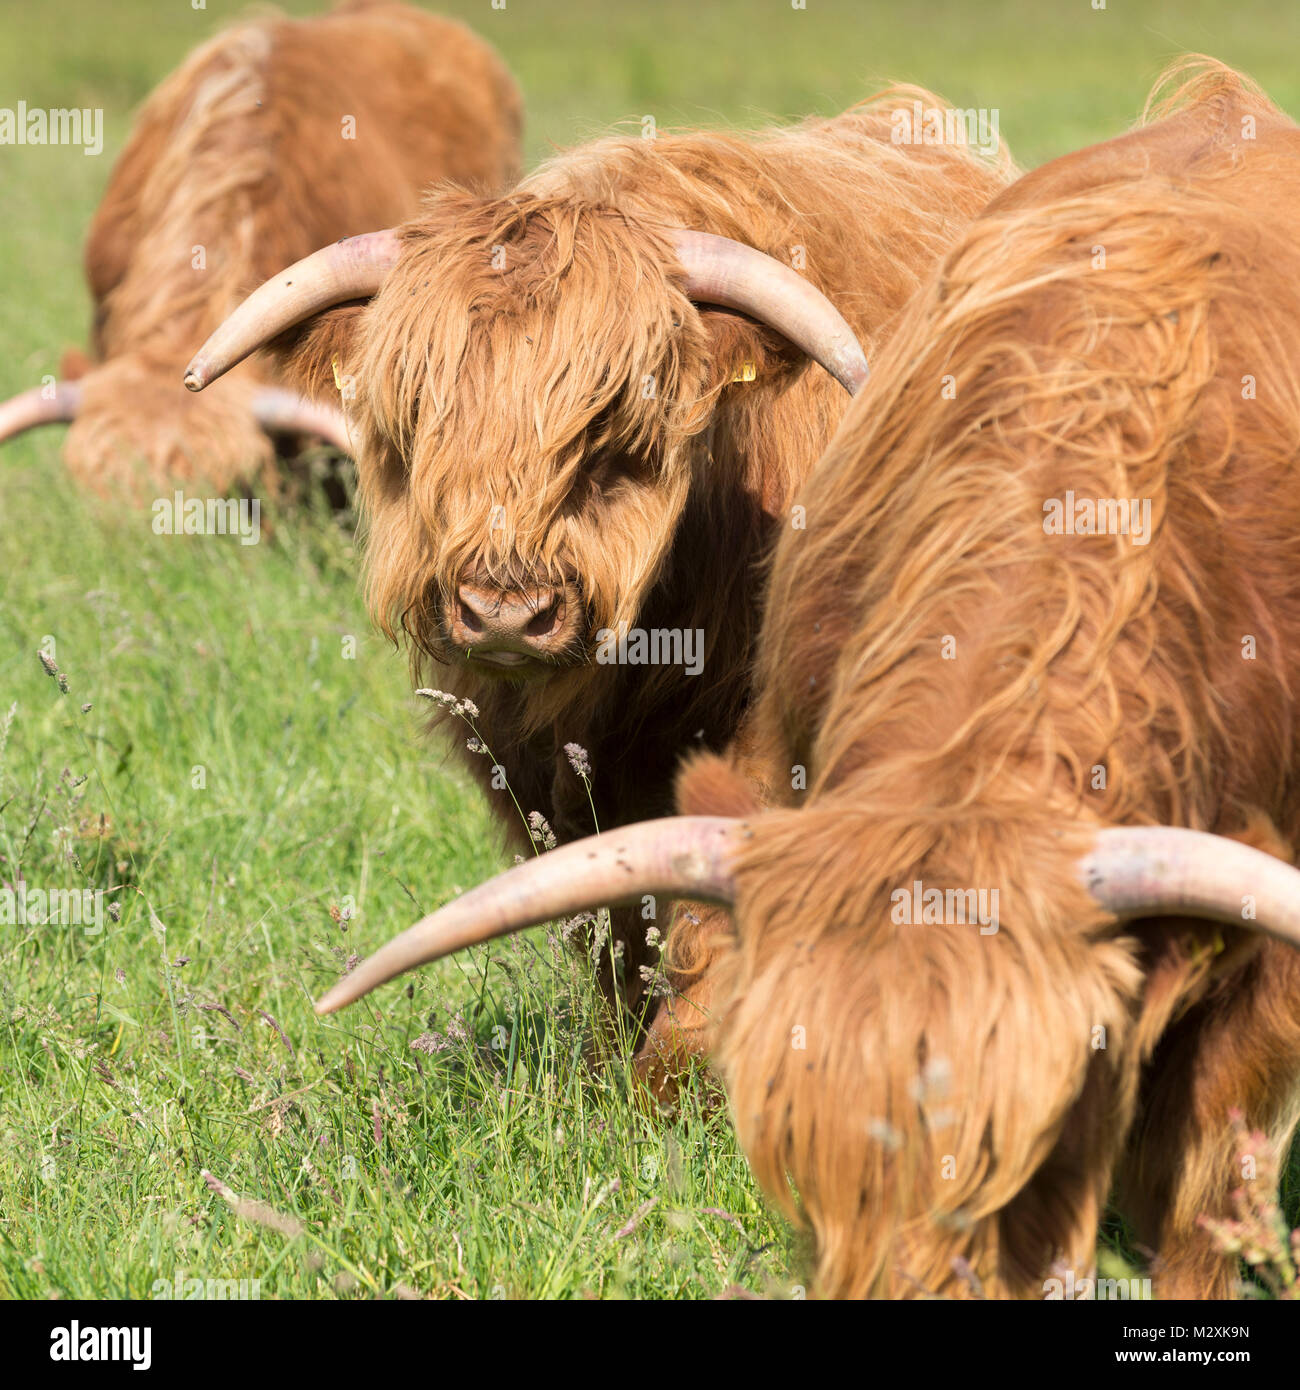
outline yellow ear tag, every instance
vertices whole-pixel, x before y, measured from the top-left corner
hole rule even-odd
[[[756,364],[752,361],[748,361],[743,363],[732,379],[732,383],[751,382],[756,379]]]
[[[332,358],[331,363],[335,385],[337,390],[341,393],[343,392],[343,383],[339,367],[339,361],[338,356],[336,353]]]

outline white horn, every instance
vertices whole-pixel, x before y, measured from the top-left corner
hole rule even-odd
[[[267,386],[255,392],[252,403],[253,413],[260,425],[268,432],[298,432],[318,435],[342,452],[353,456],[354,450],[346,416],[338,409],[325,403],[313,401],[287,389]]]
[[[32,388],[0,405],[0,443],[37,426],[72,421],[80,409],[82,394],[79,382],[58,382],[52,389],[44,386]]]
[[[692,300],[737,309],[772,327],[822,366],[854,396],[870,374],[865,354],[851,327],[825,295],[791,268],[750,246],[721,236],[679,229],[671,233],[678,258],[687,274],[687,292]]]
[[[1185,828],[1159,826],[1106,828],[1098,833],[1095,847],[1079,862],[1082,884],[1104,908],[1122,918],[1177,915],[1202,917],[1266,934],[1300,948],[1300,870],[1275,857],[1231,839]]]
[[[191,391],[200,391],[271,339],[316,312],[350,300],[373,297],[398,258],[400,244],[396,231],[388,229],[341,240],[308,256],[258,287],[209,337],[187,367],[183,384]]]

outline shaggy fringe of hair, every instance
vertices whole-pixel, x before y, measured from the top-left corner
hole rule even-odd
[[[1117,1172],[1143,1239],[1159,1248],[1158,1287],[1164,1296],[1227,1294],[1232,1269],[1193,1225],[1197,1211],[1225,1212],[1232,1155],[1228,1105],[1283,1140],[1296,1123],[1300,966],[1284,949],[1234,935],[1214,975],[1216,927],[1188,920],[1115,926],[1079,887],[1074,866],[1093,824],[1173,823],[1238,836],[1290,859],[1300,839],[1300,797],[1294,782],[1300,654],[1294,460],[1300,441],[1300,389],[1292,326],[1300,314],[1300,261],[1286,214],[1300,190],[1300,134],[1254,89],[1220,66],[1196,60],[1149,130],[1031,174],[973,224],[908,313],[836,441],[803,490],[809,529],[784,535],[776,555],[759,658],[758,739],[786,810],[759,817],[738,871],[737,945],[723,967],[720,1057],[743,1145],[762,1184],[816,1232],[818,1289],[836,1295],[986,1292],[1040,1297],[1053,1260],[1088,1273],[1101,1204]],[[927,887],[999,888],[1001,930],[894,924],[888,895],[919,880]],[[1076,497],[1151,499],[1152,540],[1044,534],[1044,501]],[[726,775],[717,765],[685,774],[681,801],[708,812]],[[808,793],[789,792],[787,768],[808,767]],[[1257,638],[1258,660],[1242,660],[1244,634]],[[1242,142],[1242,115],[1256,118],[1256,140]],[[1245,376],[1257,378],[1257,399],[1242,400]]]

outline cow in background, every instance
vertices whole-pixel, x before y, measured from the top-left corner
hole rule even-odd
[[[486,192],[515,180],[520,166],[521,101],[513,80],[493,50],[461,25],[388,0],[349,0],[327,15],[308,19],[268,18],[233,26],[199,48],[145,101],[90,227],[84,261],[95,309],[90,354],[66,353],[63,382],[33,389],[0,407],[0,439],[40,423],[71,419],[63,456],[76,481],[95,491],[153,492],[175,481],[201,480],[219,491],[274,480],[272,434],[320,433],[346,451],[351,445],[342,413],[328,401],[312,403],[289,391],[266,361],[251,364],[201,400],[180,389],[178,375],[191,350],[265,277],[323,243],[414,213],[422,187],[445,180]]]

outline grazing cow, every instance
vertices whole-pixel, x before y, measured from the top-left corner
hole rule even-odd
[[[267,475],[274,458],[268,432],[322,432],[344,450],[350,444],[341,412],[288,394],[264,368],[248,369],[200,401],[182,391],[177,377],[195,340],[212,331],[247,293],[276,269],[328,241],[413,213],[423,184],[450,179],[491,190],[513,181],[518,171],[522,105],[512,80],[493,50],[460,25],[386,0],[352,0],[326,16],[303,20],[268,18],[232,27],[196,51],[146,101],[89,230],[85,266],[95,307],[91,364],[78,353],[65,356],[65,373],[80,378],[29,391],[0,409],[0,437],[51,420],[72,419],[64,454],[73,476],[92,489],[158,487],[170,480],[201,479],[222,491]]]
[[[959,1293],[1042,1297],[1051,1279],[1090,1275],[1100,1210],[1112,1188],[1153,1262],[1158,1296],[1227,1296],[1235,1272],[1196,1219],[1225,1217],[1242,1175],[1230,1112],[1285,1145],[1300,1114],[1300,829],[1300,494],[1295,485],[1300,443],[1300,131],[1244,79],[1198,59],[1134,134],[1061,159],[1021,181],[971,226],[914,302],[832,446],[799,495],[809,526],[779,542],[760,642],[755,752],[783,805],[761,809],[746,778],[720,758],[697,758],[678,783],[682,816],[568,846],[458,900],[370,958],[366,983],[532,920],[644,892],[688,893],[734,903],[734,948],[718,966],[718,1056],[741,1140],[759,1181],[792,1213],[791,1183],[817,1238],[817,1288],[841,1296]],[[319,1004],[325,1012],[352,995],[345,981]],[[807,792],[788,789],[806,767]]]
[[[759,609],[758,566],[790,513],[794,491],[832,434],[872,352],[942,251],[1015,171],[1000,148],[984,159],[966,144],[905,145],[898,111],[943,110],[929,93],[897,88],[844,114],[745,137],[714,132],[608,139],[560,155],[503,198],[439,191],[406,227],[331,247],[263,287],[196,356],[186,383],[198,390],[267,338],[305,321],[291,348],[295,368],[313,390],[333,392],[335,362],[354,378],[371,610],[386,634],[409,634],[415,675],[470,701],[492,760],[469,753],[472,769],[487,784],[493,763],[505,769],[514,797],[494,796],[518,833],[514,805],[542,813],[562,841],[593,829],[587,792],[567,761],[563,745],[577,742],[590,754],[594,808],[605,827],[669,811],[675,768],[687,750],[743,745],[751,650]],[[707,1010],[707,942],[726,915],[701,909],[672,926],[673,985],[695,1004],[660,1010],[641,1062],[696,1048]],[[642,915],[626,911],[612,925],[620,965],[603,962],[604,984],[641,1018],[653,952]],[[371,305],[325,308],[374,293]]]

